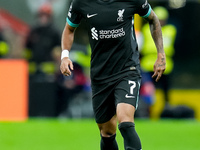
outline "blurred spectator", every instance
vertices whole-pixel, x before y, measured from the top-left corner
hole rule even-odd
[[[87,76],[89,82],[90,80],[90,69],[91,53],[91,48],[89,44],[85,46],[84,45],[84,49],[80,47],[83,47],[83,46],[77,46],[77,44],[74,44],[72,48],[73,49],[81,49],[83,50],[74,50],[70,52],[70,57],[73,62],[75,62],[80,65],[83,69],[85,75]],[[81,48],[78,48],[79,47]]]
[[[56,116],[65,117],[71,117],[70,114],[70,112],[68,112],[68,108],[70,103],[75,97],[79,96],[79,93],[82,93],[88,90],[89,85],[88,80],[88,78],[85,72],[85,68],[87,68],[88,67],[83,65],[88,63],[87,62],[88,60],[84,57],[87,57],[80,52],[82,51],[78,51],[74,50],[74,52],[73,57],[78,56],[79,56],[77,59],[79,60],[74,59],[74,70],[72,71],[72,75],[68,77],[62,75],[59,68],[61,59],[61,49],[59,48],[55,48],[53,51],[53,58],[57,67],[56,66],[57,69],[55,74],[56,78],[57,92],[56,90],[57,95],[56,112]],[[80,58],[82,61],[84,58],[84,62],[81,63],[78,58]]]
[[[139,105],[138,109],[136,113],[136,117],[148,118],[150,115],[150,107],[153,103],[154,105],[155,91],[155,87],[152,81],[152,79],[150,73],[148,73],[141,71],[142,79],[140,91],[140,98],[141,100],[139,101]]]
[[[154,11],[157,15],[160,21],[160,23],[162,27],[163,40],[164,44],[164,48],[166,55],[166,69],[163,75],[158,83],[154,82],[156,87],[157,88],[161,88],[164,92],[165,102],[165,106],[169,106],[168,105],[169,100],[168,93],[170,86],[170,75],[173,69],[174,64],[173,59],[174,51],[175,53],[174,45],[176,37],[176,28],[175,26],[171,24],[167,24],[168,19],[169,15],[167,9],[163,7],[159,6],[154,8]],[[145,24],[142,29],[143,41],[143,46],[141,50],[141,66],[145,74],[146,73],[153,74],[153,66],[155,61],[157,57],[156,48],[154,42],[152,41],[151,34],[149,31],[149,26],[146,24]]]
[[[19,18],[12,14],[8,11],[4,9],[0,9],[0,38],[1,42],[0,47],[1,47],[0,54],[1,55],[0,57],[7,58],[22,58],[22,55],[24,47],[24,43],[26,39],[26,36],[29,30],[29,26],[23,21]]]
[[[9,46],[5,40],[4,39],[0,31],[0,58],[4,58],[8,53],[9,51]]]
[[[26,48],[25,57],[29,60],[29,64],[30,82],[51,82],[55,83],[56,88],[55,95],[56,93],[55,108],[55,115],[65,117],[68,115],[68,107],[70,103],[74,98],[78,96],[78,94],[84,91],[87,86],[88,82],[87,78],[85,75],[84,67],[75,61],[74,66],[74,70],[72,76],[68,77],[64,77],[61,73],[59,68],[60,68],[61,51],[60,44],[61,46],[60,40],[61,42],[60,36],[61,38],[59,31],[55,28],[53,20],[53,10],[50,4],[44,4],[38,9],[37,18],[37,23],[31,30],[26,43]],[[82,58],[78,52],[78,55],[74,54],[80,58]],[[86,60],[80,61],[85,64]]]
[[[75,68],[73,72],[72,71],[72,75],[68,77],[61,74],[57,74],[57,86],[58,84],[57,95],[58,98],[57,103],[57,110],[56,112],[57,116],[61,116],[66,117],[66,116],[70,117],[68,113],[69,113],[68,110],[69,103],[77,96],[78,96],[79,93],[83,92],[85,87],[87,83],[87,80],[84,74],[82,67],[76,63],[74,63],[74,68]]]
[[[43,4],[39,9],[36,18],[37,16],[37,24],[32,28],[27,40],[26,47],[27,47],[25,56],[29,61],[29,70],[30,74],[41,77],[45,77],[46,75],[50,75],[55,73],[55,65],[53,61],[52,52],[54,48],[59,47],[60,47],[60,33],[55,27],[53,21],[53,11],[51,5],[47,4]]]

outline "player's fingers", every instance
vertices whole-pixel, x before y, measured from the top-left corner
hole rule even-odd
[[[158,82],[160,78],[161,78],[163,73],[164,73],[165,69],[160,68],[162,69],[158,70],[157,79],[156,77],[156,82]]]
[[[66,72],[62,75],[69,76],[71,75],[71,72]]]
[[[156,70],[152,76],[152,78],[155,78],[157,75],[158,74]]]
[[[71,75],[71,71],[69,69],[68,65],[61,65],[60,68],[62,74],[66,76],[67,76]]]
[[[153,73],[152,78],[155,78],[157,75],[157,71],[155,63],[154,65],[154,75]]]
[[[68,66],[66,66],[64,73],[65,76],[70,76],[71,74],[71,72]]]
[[[66,76],[70,76],[71,74],[71,70],[73,70],[73,65],[72,61],[68,58],[63,58],[63,60],[61,62],[60,69],[62,74]]]
[[[73,64],[74,63],[70,62],[70,69],[73,70]]]
[[[158,72],[156,80],[156,82],[158,82],[162,75],[162,72]]]
[[[71,71],[69,69],[65,69],[62,73],[64,74],[62,75],[69,76],[71,75]]]

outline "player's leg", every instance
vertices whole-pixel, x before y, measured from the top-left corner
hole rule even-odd
[[[135,111],[137,107],[139,93],[140,85],[140,78],[128,77],[126,78],[124,78],[117,86],[115,91],[115,95],[117,102],[117,116],[119,123],[119,129],[124,139],[124,144],[125,150],[141,150],[141,144],[140,139],[135,129],[134,118]]]
[[[118,146],[115,138],[116,136],[116,134],[117,120],[116,116],[113,116],[109,121],[105,123],[99,124],[98,125],[100,132],[101,136],[101,140],[100,147],[101,145],[101,150],[118,150]]]
[[[135,107],[129,104],[123,103],[119,103],[117,106],[117,117],[119,121],[119,126],[118,126],[121,133],[124,139],[124,144],[125,150],[141,150],[141,142],[139,137],[135,129],[134,119]]]
[[[114,92],[114,84],[112,83],[108,83],[110,84],[94,85],[93,83],[92,87],[93,95],[92,99],[93,103],[93,107],[95,119],[99,128],[101,136],[101,140],[100,147],[101,145],[101,150],[118,150],[118,146],[116,140],[115,140],[117,124],[116,112],[116,108],[114,96],[113,90]]]

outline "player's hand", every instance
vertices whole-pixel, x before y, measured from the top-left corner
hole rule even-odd
[[[166,68],[166,60],[165,53],[158,53],[158,57],[154,65],[154,75],[153,73],[152,78],[156,78],[156,82],[158,82]]]
[[[60,69],[62,74],[66,76],[70,76],[71,74],[70,68],[72,71],[73,69],[73,64],[71,60],[67,57],[66,57],[62,59],[61,62]]]

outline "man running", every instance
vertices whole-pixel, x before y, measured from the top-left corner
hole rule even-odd
[[[92,99],[95,119],[100,130],[101,138],[100,147],[101,145],[101,150],[118,150],[118,146],[114,136],[116,136],[117,120],[119,123],[118,127],[123,137],[125,150],[141,150],[141,142],[135,130],[134,117],[135,112],[138,106],[139,92],[141,79],[139,61],[139,55],[134,28],[132,22],[134,14],[138,14],[142,17],[149,21],[151,33],[157,48],[157,59],[154,66],[154,72],[153,77],[158,81],[165,69],[165,55],[163,45],[161,29],[159,21],[157,17],[146,0],[74,0],[72,3],[68,13],[67,22],[62,35],[62,49],[61,64],[60,68],[62,73],[67,76],[71,75],[71,70],[73,70],[73,64],[69,58],[69,54],[74,38],[75,29],[79,26],[81,19],[85,19],[88,24],[89,31],[88,32],[92,52],[91,59],[91,73]]]

